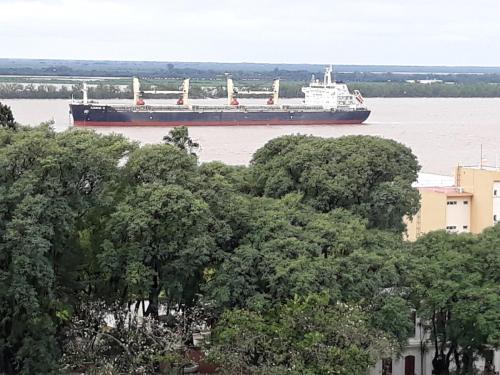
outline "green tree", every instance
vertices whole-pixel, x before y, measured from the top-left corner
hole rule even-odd
[[[285,136],[270,141],[255,153],[251,164],[256,194],[277,198],[293,192],[303,194],[303,202],[322,212],[327,212],[337,208],[345,208],[367,219],[370,227],[400,232],[404,229],[403,216],[416,214],[419,206],[419,193],[411,185],[417,178],[417,173],[420,168],[415,157],[408,148],[395,141],[368,136],[348,136],[335,139],[327,139],[305,136]]]
[[[199,170],[199,182],[195,192],[209,205],[210,211],[210,217],[208,230],[215,239],[218,247],[220,256],[219,261],[221,261],[225,258],[225,254],[233,252],[249,229],[248,216],[249,201],[250,197],[241,192],[248,190],[247,172],[245,167],[228,166],[220,162],[213,162],[200,165]]]
[[[9,106],[5,105],[3,105],[0,101],[0,126],[12,129],[16,129],[16,124],[11,110]]]
[[[280,200],[269,198],[255,198],[240,202],[247,205],[242,211],[245,219],[242,235],[235,249],[227,254],[206,285],[207,297],[219,308],[231,308],[235,307],[260,309],[269,307],[296,295],[305,295],[329,289],[332,296],[339,296],[332,265],[335,256],[350,253],[358,246],[366,231],[365,224],[357,217],[344,210],[337,210],[330,213],[317,213],[309,207],[300,203],[300,195],[290,195]]]
[[[181,127],[176,127],[171,130],[168,135],[166,135],[163,139],[165,143],[174,145],[178,147],[182,150],[190,154],[195,155],[197,150],[199,149],[199,144],[195,142],[189,137],[188,128],[185,126],[179,126]]]
[[[407,262],[400,235],[366,229],[366,222],[345,210],[338,209],[328,213],[318,213],[306,205],[300,203],[301,196],[292,194],[278,200],[267,198],[256,198],[246,201],[248,206],[242,211],[245,215],[244,235],[232,253],[226,253],[221,265],[215,266],[205,286],[206,298],[217,310],[241,308],[259,312],[271,308],[297,295],[302,296],[314,293],[328,293],[333,300],[360,306],[369,316],[373,325],[397,340],[399,352],[403,349],[414,330],[410,317],[411,308],[407,300],[406,284]]]
[[[121,295],[125,295],[129,299],[121,300],[122,304],[130,300],[144,301],[148,300],[149,304],[146,314],[158,317],[159,297],[163,292],[165,303],[170,306],[185,305],[192,305],[204,267],[209,261],[214,248],[213,240],[207,233],[208,206],[205,202],[179,186],[154,183],[140,185],[130,192],[110,218],[107,229],[110,238],[103,243],[103,251],[98,257],[106,279],[115,284]]]
[[[403,244],[399,235],[380,231],[371,230],[366,234],[360,247],[347,256],[336,258],[333,263],[336,284],[340,291],[340,300],[346,303],[359,305],[368,315],[373,326],[384,331],[388,335],[394,337],[398,345],[395,355],[406,347],[409,338],[413,336],[415,331],[414,322],[412,318],[412,306],[408,291],[408,276],[410,269],[407,249]]]
[[[312,295],[305,298],[296,298],[269,312],[253,312],[245,310],[234,310],[225,312],[214,331],[214,344],[211,355],[221,366],[222,374],[319,374],[332,374],[357,375],[365,373],[378,357],[390,352],[392,343],[384,334],[370,327],[366,315],[355,306],[332,303],[326,295]]]
[[[117,175],[117,162],[131,145],[121,137],[97,135],[87,131],[70,131],[56,134],[48,125],[36,128],[0,129],[0,317],[0,370],[9,373],[49,373],[55,370],[60,349],[56,340],[56,333],[77,303],[78,295],[85,287],[78,282],[82,267],[79,249],[79,231],[84,225],[87,216],[112,177]]]
[[[417,311],[425,323],[430,333],[434,352],[433,365],[435,373],[439,375],[449,375],[450,362],[454,361],[459,374],[474,375],[474,363],[478,356],[484,355],[489,349],[500,346],[500,287],[498,281],[500,266],[498,259],[498,237],[500,232],[498,228],[493,228],[478,238],[470,235],[458,235],[441,232],[430,233],[417,241],[412,249],[411,288]]]
[[[197,160],[195,156],[187,154],[186,152],[173,145],[146,145],[131,152],[124,168],[124,176],[128,185],[133,186],[144,183],[152,183],[156,182],[164,184],[172,184],[181,186],[191,191],[195,190],[199,183],[199,178]]]

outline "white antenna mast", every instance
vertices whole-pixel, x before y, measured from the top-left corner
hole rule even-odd
[[[88,87],[86,82],[83,82],[82,93],[83,91],[83,104],[88,104]]]
[[[141,96],[140,95],[140,82],[138,78],[137,77],[133,77],[133,97],[134,105],[137,105]]]
[[[189,96],[190,80],[189,78],[185,79],[184,78],[182,89],[182,102],[184,105],[188,105]]]
[[[273,83],[273,104],[276,105],[278,104],[279,96],[280,79],[275,79]]]
[[[324,86],[326,87],[331,86],[332,82],[332,75],[331,77],[332,69],[332,65],[331,65],[327,67],[326,66],[324,77]]]
[[[480,169],[483,169],[483,146],[481,143],[480,148]]]

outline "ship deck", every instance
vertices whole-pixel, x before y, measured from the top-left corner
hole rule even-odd
[[[105,105],[94,103],[90,105],[92,110],[104,107],[112,108],[115,112],[201,112],[199,113],[206,112],[321,112],[330,111],[320,106],[292,105],[240,105],[236,106],[224,105],[148,105],[139,106],[118,104],[105,104]],[[336,111],[341,111],[350,112],[358,110],[366,110],[364,109],[353,109],[348,107],[346,108],[337,108]]]

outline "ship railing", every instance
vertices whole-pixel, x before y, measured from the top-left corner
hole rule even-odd
[[[248,106],[244,105],[233,106],[227,105],[215,105],[211,106],[207,105],[194,105],[190,106],[184,105],[149,105],[139,106],[113,105],[113,109],[119,112],[143,112],[166,111],[174,111],[217,112],[221,111],[228,112],[241,112],[292,111],[301,111],[306,112],[311,111],[313,112],[318,111],[327,110],[330,109],[320,105],[252,105]],[[362,110],[366,110],[366,107],[354,107],[346,105],[341,105],[336,108],[343,111]]]
[[[133,106],[113,105],[113,108],[118,111],[148,112],[161,110],[176,111],[187,111],[191,110],[189,106],[173,105],[155,105]]]
[[[277,105],[261,105],[263,106],[256,105],[249,105],[251,106],[243,105],[232,106],[226,105],[227,106],[222,105],[214,106],[204,106],[199,105],[191,107],[193,111],[224,111],[243,112],[262,111],[266,111],[273,110],[277,111],[282,110],[282,107]]]
[[[325,108],[322,107],[324,106],[318,105],[284,105],[283,108],[284,110],[295,111],[319,111]]]
[[[192,108],[193,111],[236,111],[241,110],[241,106],[220,105],[211,105],[213,106],[207,105],[193,105]]]
[[[338,106],[336,109],[332,108],[332,111],[346,112],[361,111],[366,111],[369,109],[366,107],[361,107],[343,106]]]
[[[282,107],[278,105],[253,105],[249,106],[244,106],[244,108],[242,109],[249,111],[268,111],[272,110],[273,111],[277,111],[282,110]]]

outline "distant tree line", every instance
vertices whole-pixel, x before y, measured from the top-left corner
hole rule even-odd
[[[387,82],[353,82],[348,85],[351,90],[357,89],[366,97],[391,97],[395,98],[404,97],[500,97],[500,84],[475,83],[471,84],[456,84],[434,83],[430,84]],[[82,98],[81,86],[75,85],[69,88],[64,86],[58,89],[53,85],[27,85],[7,83],[0,83],[0,98],[7,99],[68,99],[73,98],[78,99]],[[116,85],[100,84],[95,87],[89,87],[89,98],[96,99],[131,99],[132,95],[130,88],[124,90]],[[219,98],[226,97],[226,89],[219,81],[215,81],[215,86],[211,87],[209,80],[204,88],[200,84],[190,86],[190,98]],[[303,98],[302,87],[308,84],[307,82],[289,82],[283,81],[280,85],[280,98]],[[179,95],[146,94],[144,98],[174,98]],[[245,81],[245,85],[251,89],[262,89],[263,85]],[[178,90],[178,86],[160,86],[156,89]]]
[[[349,85],[350,89],[357,89],[366,97],[457,97],[500,97],[500,84],[488,84],[484,83],[464,84],[457,84],[435,83],[430,84],[412,83],[377,83],[352,83]]]
[[[79,76],[102,77],[129,77],[134,76],[164,78],[180,78],[206,79],[210,80],[223,78],[225,73],[229,73],[236,79],[261,80],[259,79],[271,80],[278,77],[290,81],[308,81],[313,73],[318,78],[322,78],[323,72],[323,66],[306,64],[256,64],[244,63],[240,64],[218,63],[167,63],[157,62],[81,61],[28,60],[0,59],[0,75],[39,76],[58,76],[62,77]],[[349,82],[403,82],[407,80],[434,79],[459,83],[500,83],[500,68],[462,67],[449,67],[359,66],[344,66],[340,65],[335,74],[336,79]]]
[[[81,99],[82,97],[81,85],[74,85],[70,87],[64,86],[59,88],[54,85],[46,84],[35,85],[31,84],[26,85],[22,84],[4,83],[0,83],[0,98],[7,99],[70,99],[73,97],[76,99]],[[121,90],[120,87],[113,85],[99,85],[96,87],[89,87],[89,97],[99,99],[130,98],[131,96],[131,92]]]

